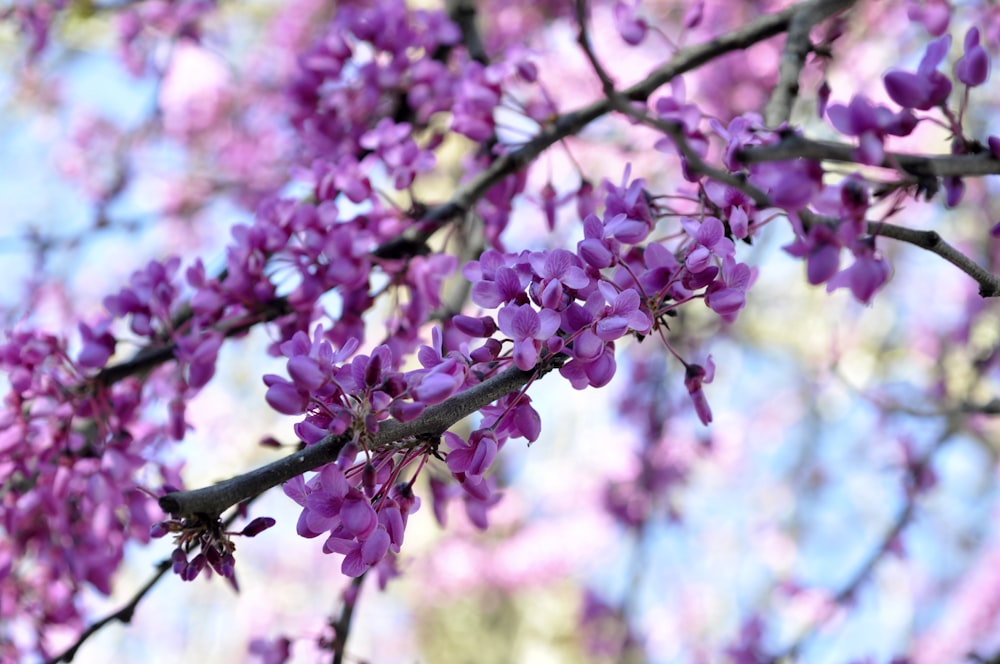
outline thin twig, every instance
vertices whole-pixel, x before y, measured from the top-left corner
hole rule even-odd
[[[653,117],[621,99],[620,95],[614,95],[608,99],[618,111],[660,131],[671,138],[686,161],[690,170],[738,190],[751,198],[759,209],[770,208],[771,202],[767,194],[743,177],[707,164],[689,144],[679,124]],[[947,242],[935,231],[911,229],[885,222],[868,221],[866,228],[870,235],[886,237],[911,244],[936,254],[956,266],[979,284],[979,294],[983,297],[1000,297],[1000,277],[991,273]],[[899,164],[917,171],[929,164],[933,167],[944,164],[949,159],[970,159],[972,157],[928,158],[905,155],[891,155],[900,158]],[[834,225],[838,223],[836,219],[819,215],[803,210],[798,213],[804,222]],[[854,152],[850,146],[799,140],[818,145],[832,146],[831,154],[840,154],[844,161],[855,161],[843,151]],[[798,158],[821,158],[813,155],[787,152],[783,160]],[[976,158],[978,163],[991,162],[1000,174],[1000,160]],[[592,53],[588,53],[599,72],[603,72]],[[755,148],[744,150],[742,154],[758,154]],[[603,81],[606,74],[599,73]]]
[[[869,221],[866,228],[870,234],[887,237],[912,244],[936,254],[954,265],[974,279],[979,285],[979,294],[983,297],[995,297],[1000,296],[1000,277],[991,273],[941,238],[937,232],[928,230],[917,230],[903,227],[883,222],[873,222]]]
[[[154,574],[123,607],[92,624],[80,635],[75,643],[60,655],[48,660],[48,664],[55,664],[59,662],[71,662],[79,649],[88,639],[108,624],[113,622],[130,623],[134,613],[139,603],[143,598],[171,568],[171,561],[167,559],[158,563]]]
[[[895,546],[904,529],[912,522],[916,513],[918,492],[907,487],[904,507],[898,513],[863,563],[832,597],[832,602],[839,606],[852,598],[858,590],[871,576],[878,564]],[[912,479],[914,488],[919,485],[920,475],[924,473],[935,455],[956,432],[956,423],[952,420],[947,427],[940,433],[930,448],[918,459],[908,467],[908,478]],[[771,663],[796,661],[799,651],[813,632],[829,616],[821,616],[813,619],[811,624],[807,625],[792,642],[777,655],[770,659]]]
[[[76,642],[61,654],[47,661],[47,664],[56,664],[60,662],[71,662],[82,644],[106,625],[117,621],[126,624],[130,622],[139,603],[172,567],[172,560],[168,558],[157,563],[155,572],[145,584],[136,591],[126,604],[116,611],[93,623],[79,636]],[[232,513],[224,520],[223,529],[227,528],[245,513],[242,508]],[[258,494],[247,499],[241,508],[249,506],[260,494]]]
[[[462,35],[462,43],[466,50],[473,59],[483,64],[488,64],[489,60],[479,32],[476,25],[477,15],[476,0],[447,0],[446,5],[448,16],[459,28]]]
[[[361,590],[363,582],[368,572],[366,571],[352,580],[350,588],[346,590],[340,616],[336,623],[331,623],[334,633],[332,646],[333,652],[332,664],[342,664],[345,655],[347,641],[349,636],[357,600]],[[346,595],[350,593],[350,598]]]

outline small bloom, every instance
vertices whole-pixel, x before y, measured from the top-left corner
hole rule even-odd
[[[694,404],[697,415],[704,425],[708,425],[713,419],[710,407],[702,389],[702,385],[713,381],[715,366],[710,355],[704,366],[697,364],[690,364],[686,365],[685,385]]]
[[[951,91],[952,85],[949,79],[939,72],[937,68],[947,54],[951,41],[950,35],[946,35],[929,44],[916,73],[899,70],[893,70],[886,74],[883,79],[886,90],[890,97],[902,107],[927,110],[944,103]]]
[[[616,2],[614,9],[614,16],[615,26],[624,41],[628,44],[633,46],[642,42],[646,35],[648,28],[646,21],[638,15],[638,0],[634,0],[630,5],[623,2]]]
[[[558,313],[549,309],[543,309],[537,313],[530,305],[518,305],[510,304],[498,312],[498,324],[501,331],[514,341],[514,360],[516,365],[523,370],[530,370],[537,364],[541,344],[555,333],[559,329],[560,317]]]
[[[964,43],[964,53],[956,64],[956,77],[962,82],[971,87],[980,85],[986,81],[989,75],[990,67],[990,59],[988,53],[980,44],[979,28],[973,27],[967,32]]]
[[[863,303],[868,303],[875,292],[885,284],[889,276],[889,267],[885,259],[876,253],[874,247],[869,243],[861,243],[861,248],[855,252],[855,262],[849,267],[843,270],[830,279],[827,285],[827,290],[832,291],[838,288],[849,288],[856,299]]]

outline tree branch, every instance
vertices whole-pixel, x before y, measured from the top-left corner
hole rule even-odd
[[[905,504],[883,533],[877,544],[857,570],[837,591],[831,598],[833,604],[839,606],[850,600],[871,576],[882,559],[893,550],[906,527],[912,522],[916,514],[919,495],[920,477],[929,467],[935,455],[951,437],[958,433],[954,420],[950,420],[948,426],[938,435],[931,447],[907,468],[907,481],[912,485],[904,486],[905,496]],[[777,655],[769,660],[769,664],[797,661],[799,652],[810,636],[829,616],[814,616],[793,641]]]
[[[328,436],[319,442],[293,454],[215,485],[195,490],[169,493],[159,499],[160,506],[165,512],[181,517],[198,514],[216,516],[227,508],[297,476],[336,460],[341,450],[354,436],[353,431],[337,436]],[[428,407],[418,418],[406,423],[391,419],[380,423],[378,431],[372,435],[370,444],[377,449],[403,439],[439,435],[457,422],[496,400],[521,388],[534,378],[542,375],[555,365],[527,371],[512,367],[436,405]]]
[[[136,593],[123,607],[90,625],[78,638],[74,644],[61,654],[49,660],[47,664],[55,664],[59,662],[71,662],[79,649],[88,639],[108,624],[116,621],[129,624],[138,605],[145,595],[149,592],[171,567],[171,562],[168,558],[157,564],[155,574]]]
[[[854,4],[855,0],[819,0],[819,1],[798,7],[789,25],[785,47],[782,52],[779,68],[779,79],[772,92],[764,111],[765,125],[771,128],[776,128],[790,119],[792,108],[799,91],[799,77],[808,55],[814,49],[809,36],[812,27],[837,13],[847,10]]]
[[[979,284],[979,292],[982,297],[1000,297],[1000,279],[944,240],[937,232],[912,229],[884,222],[868,221],[866,229],[869,234],[886,237],[911,244],[936,254],[956,266]],[[621,102],[617,110],[661,131],[673,140],[682,156],[686,159],[690,170],[736,189],[751,198],[759,209],[763,209],[772,206],[766,193],[746,180],[725,170],[716,168],[704,162],[687,141],[682,129],[677,123],[661,120]],[[836,219],[826,217],[804,210],[798,213],[806,223],[824,223],[832,225],[838,223]],[[1000,160],[991,160],[999,166]]]
[[[879,167],[900,171],[913,176],[935,176],[939,177],[982,176],[1000,174],[1000,159],[993,158],[988,152],[969,155],[922,155],[888,152]],[[738,151],[735,157],[746,164],[789,160],[799,158],[823,161],[857,163],[856,147],[848,144],[826,141],[811,140],[797,135],[787,135],[778,143],[772,145],[748,147]]]
[[[979,294],[983,297],[993,297],[1000,296],[1000,278],[979,265],[967,256],[942,239],[938,232],[927,230],[923,231],[903,227],[883,222],[874,222],[868,221],[867,226],[868,232],[873,235],[882,236],[909,243],[936,254],[954,265],[974,279],[979,285]]]

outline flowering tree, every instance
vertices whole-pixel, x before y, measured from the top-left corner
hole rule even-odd
[[[579,625],[563,649],[584,661],[863,661],[993,661],[997,654],[1000,540],[994,522],[998,349],[995,182],[1000,166],[999,97],[988,89],[991,53],[1000,48],[1000,10],[990,2],[812,0],[804,2],[567,2],[325,3],[313,0],[240,6],[206,0],[28,1],[0,12],[15,34],[7,110],[50,122],[51,163],[74,186],[88,222],[74,231],[10,218],[7,240],[32,259],[9,296],[0,359],[9,382],[0,419],[0,659],[70,661],[111,622],[129,622],[161,587],[219,575],[235,590],[245,538],[280,555],[289,534],[256,499],[274,488],[299,516],[294,530],[322,555],[315,568],[340,591],[338,607],[312,605],[321,622],[295,631],[262,623],[241,653],[268,661],[380,657],[353,644],[356,607],[407,579],[420,597],[513,597],[526,585],[571,578]],[[505,506],[527,486],[505,459],[517,454],[561,491],[568,513],[602,515],[552,553],[534,549],[520,585],[498,571],[505,541],[536,542],[546,516]],[[224,370],[227,355],[265,389],[216,416],[236,421],[265,406],[289,419],[283,432],[227,441],[199,439],[206,393],[238,389]],[[256,465],[213,467],[210,481],[191,484],[186,471],[209,446],[264,446],[273,456]],[[577,431],[561,407],[596,391],[618,415],[617,429]],[[122,589],[121,570],[142,546],[162,557],[149,578]],[[433,644],[444,628],[430,617],[418,631],[433,661],[465,661],[454,643]],[[429,514],[446,530],[411,553],[407,524]],[[87,92],[109,98],[114,111],[94,111],[67,87],[99,65]],[[561,564],[600,541],[605,575]],[[544,451],[562,432],[576,433],[566,455],[594,456],[580,467]],[[694,561],[663,576],[675,542],[686,542]],[[448,559],[479,570],[448,591],[460,572]],[[115,591],[127,598],[112,610],[94,608]],[[729,517],[759,508],[734,532]],[[59,268],[68,257],[82,257],[74,274]],[[766,488],[781,508],[757,500]]]

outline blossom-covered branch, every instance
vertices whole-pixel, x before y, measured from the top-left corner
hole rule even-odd
[[[341,434],[328,436],[319,442],[293,454],[233,478],[202,489],[167,494],[159,499],[160,505],[165,512],[178,516],[185,516],[198,514],[217,515],[226,509],[283,482],[336,460],[343,447],[357,436],[354,431]],[[444,402],[427,408],[418,418],[405,422],[390,420],[380,423],[368,444],[371,449],[381,449],[406,439],[420,440],[439,438],[447,429],[474,412],[504,396],[519,389],[544,372],[527,371],[512,367],[450,398]]]

